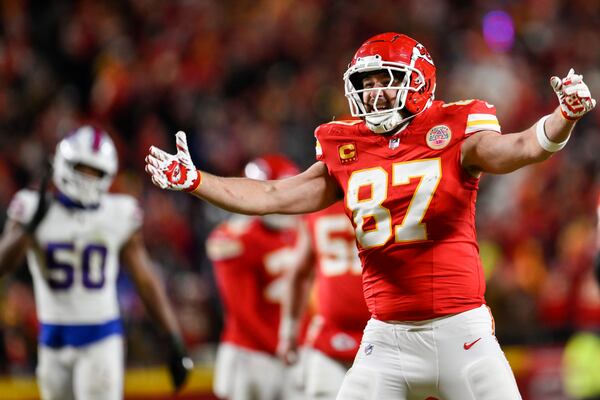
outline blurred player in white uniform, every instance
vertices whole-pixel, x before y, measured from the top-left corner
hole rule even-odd
[[[47,192],[47,175],[43,180],[39,191],[23,189],[15,195],[8,211],[8,220],[0,241],[0,274],[5,274],[20,265],[25,254],[33,280],[40,329],[37,374],[40,392],[44,400],[94,399],[101,400],[114,400],[123,398],[124,349],[123,330],[117,297],[116,283],[120,262],[126,266],[149,313],[160,326],[168,339],[169,369],[176,391],[183,384],[192,365],[181,340],[178,325],[162,285],[153,270],[141,235],[142,213],[136,201],[130,196],[107,193],[118,167],[116,148],[107,133],[90,126],[82,126],[58,144],[54,160],[53,182],[57,189],[55,196]]]
[[[217,283],[224,308],[224,326],[215,367],[214,392],[220,399],[235,400],[292,400],[295,395],[284,364],[276,356],[277,339],[280,314],[280,306],[284,288],[283,274],[295,263],[295,247],[297,239],[298,222],[296,217],[277,215],[253,217],[235,215],[214,229],[207,242],[207,253],[212,262]],[[277,155],[266,155],[250,162],[245,169],[245,176],[257,179],[277,179],[297,174],[298,168],[284,157]]]

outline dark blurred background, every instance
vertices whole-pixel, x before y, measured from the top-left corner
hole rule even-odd
[[[189,196],[157,190],[143,172],[143,159],[150,144],[174,150],[174,132],[186,130],[196,166],[219,175],[239,175],[244,162],[264,152],[283,152],[305,168],[314,161],[314,127],[348,113],[341,77],[356,48],[371,35],[394,30],[414,37],[428,48],[438,68],[437,98],[450,101],[480,97],[496,105],[504,133],[526,129],[558,104],[548,81],[551,75],[565,76],[571,66],[583,75],[594,97],[600,98],[600,2],[587,0],[453,1],[199,0],[160,1],[156,0],[86,1],[0,0],[0,222],[4,221],[9,200],[20,187],[35,185],[45,157],[53,153],[57,141],[84,121],[104,127],[116,141],[120,156],[120,173],[112,189],[134,195],[145,207],[145,240],[177,309],[186,341],[197,359],[210,364],[212,347],[218,339],[221,323],[220,307],[204,249],[206,234],[226,214]],[[564,345],[574,332],[600,329],[600,292],[591,275],[591,261],[595,250],[596,214],[600,165],[599,106],[579,123],[567,148],[546,162],[505,176],[483,176],[478,206],[478,233],[488,281],[487,300],[495,315],[498,339],[505,348],[521,384],[546,399],[562,399],[565,395],[559,380],[554,390],[534,378],[546,362],[549,376],[560,378]],[[28,269],[22,267],[17,275],[0,281],[0,371],[6,375],[33,374],[35,363],[37,325]],[[121,301],[128,334],[128,366],[158,365],[162,357],[158,336],[126,276],[120,277]]]

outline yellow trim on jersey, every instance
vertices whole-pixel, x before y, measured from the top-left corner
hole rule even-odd
[[[352,126],[358,124],[362,122],[362,120],[341,120],[337,121],[335,120],[328,123],[333,124],[337,124],[341,125]]]
[[[498,132],[501,132],[501,128],[499,123],[495,114],[487,113],[473,113],[468,115],[467,120],[465,131],[467,135],[478,131],[485,130],[490,130]]]
[[[477,125],[488,125],[486,124],[494,125],[498,125],[499,127],[499,124],[497,120],[477,120],[475,121],[471,121],[467,122],[467,127],[469,127]]]
[[[466,100],[461,100],[453,102],[442,104],[442,106],[443,108],[453,106],[460,106],[469,104],[475,101],[475,99],[464,99]]]

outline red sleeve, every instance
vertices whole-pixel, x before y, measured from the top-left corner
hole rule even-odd
[[[496,116],[496,110],[495,106],[484,101],[480,100],[472,100],[467,106],[466,111],[466,120],[465,137],[480,131],[489,130],[501,133],[500,125]]]

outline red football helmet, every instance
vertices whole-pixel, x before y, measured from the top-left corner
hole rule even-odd
[[[298,174],[300,172],[298,167],[294,163],[284,156],[276,154],[269,154],[252,160],[245,166],[244,175],[249,178],[261,180],[269,180],[280,179]]]
[[[369,128],[378,133],[382,133],[390,131],[408,119],[413,117],[428,108],[433,101],[436,81],[435,74],[435,66],[431,57],[424,46],[406,35],[395,33],[384,33],[372,37],[362,44],[355,54],[344,76],[345,94],[348,99],[352,116],[365,118]],[[390,109],[379,110],[375,107],[369,111],[363,102],[363,92],[375,91],[376,98],[382,95],[382,90],[394,89],[398,90],[394,107]],[[367,74],[376,71],[387,72],[390,76],[390,82],[388,86],[383,88],[379,87],[364,89],[362,85],[362,78]],[[399,111],[404,109],[411,115],[401,115]]]
[[[298,167],[294,163],[284,156],[276,154],[270,154],[253,159],[245,166],[244,175],[248,178],[263,180],[271,180],[280,179],[296,175],[300,172]],[[293,215],[269,214],[271,215],[264,215],[260,218],[267,227],[277,230],[292,229],[297,226],[297,217]]]

